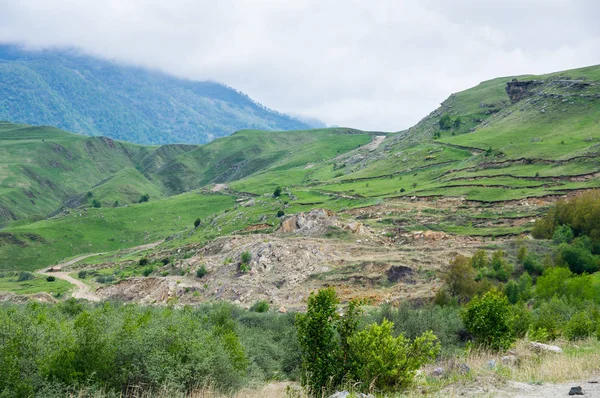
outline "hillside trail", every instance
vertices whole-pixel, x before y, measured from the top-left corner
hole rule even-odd
[[[64,268],[90,257],[105,254],[105,252],[95,253],[83,255],[51,267],[46,267],[35,272],[42,275],[51,275],[59,279],[65,280],[75,286],[75,290],[72,294],[72,298],[83,299],[97,302],[103,299],[93,291],[91,286],[78,279],[71,277],[68,272],[61,272],[63,271],[55,272],[49,270],[53,268]],[[127,251],[142,250],[152,249],[165,241],[161,240],[153,243],[138,246],[126,249]]]

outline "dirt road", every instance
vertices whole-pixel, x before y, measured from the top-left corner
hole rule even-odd
[[[92,301],[101,301],[101,298],[93,291],[91,286],[78,279],[71,277],[68,272],[56,272],[48,271],[52,268],[58,268],[62,269],[90,257],[104,254],[106,253],[93,253],[80,256],[52,267],[46,267],[35,272],[43,275],[51,275],[75,285],[75,290],[72,294],[72,297],[79,299],[86,299]],[[163,242],[163,240],[159,241],[127,249],[127,251],[140,250],[145,250],[153,248],[157,246]]]

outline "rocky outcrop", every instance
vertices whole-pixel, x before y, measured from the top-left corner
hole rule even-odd
[[[314,209],[307,213],[301,213],[288,217],[282,221],[278,232],[283,233],[293,233],[313,236],[323,234],[327,231],[329,227],[337,224],[333,212],[325,209]]]
[[[522,99],[530,96],[534,94],[532,88],[542,83],[536,80],[520,81],[514,78],[511,82],[507,82],[506,91],[512,103],[516,103]]]

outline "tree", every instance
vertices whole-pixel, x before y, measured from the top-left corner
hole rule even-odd
[[[439,121],[439,127],[443,130],[449,130],[452,126],[452,121],[450,115],[446,114],[444,114]]]
[[[285,212],[282,210],[280,210],[278,211],[276,216],[279,218],[285,215]]]
[[[506,296],[492,289],[480,298],[474,298],[471,302],[467,304],[461,315],[466,328],[475,338],[480,345],[493,350],[497,350],[508,349],[515,339],[513,332],[513,326],[514,320],[512,314],[512,309]]]
[[[453,126],[457,128],[461,126],[462,120],[460,116],[458,116],[454,119],[453,124]]]
[[[194,227],[197,228],[200,226],[201,222],[200,218],[197,218],[194,222]]]
[[[397,337],[393,337],[394,324],[385,318],[381,324],[371,324],[365,330],[357,332],[350,340],[349,344],[351,349],[353,364],[354,379],[362,382],[363,388],[375,388],[380,391],[392,391],[407,386],[412,380],[416,371],[423,365],[433,360],[439,353],[442,348],[433,333],[429,331],[418,337],[412,342],[401,334]]]
[[[302,381],[311,394],[319,396],[332,384],[336,385],[341,381],[340,366],[340,348],[336,338],[336,325],[339,315],[335,312],[339,301],[333,288],[321,289],[317,294],[311,293],[308,299],[307,313],[297,315],[296,320],[299,342],[302,353]]]
[[[92,207],[96,208],[100,208],[101,206],[101,202],[97,199],[93,199],[92,202]]]
[[[273,193],[273,197],[277,198],[278,197],[280,196],[282,192],[282,188],[279,186],[277,187],[276,188]]]
[[[148,202],[150,198],[150,195],[149,194],[145,194],[141,196],[140,197],[140,198],[138,202],[139,203],[141,203]]]

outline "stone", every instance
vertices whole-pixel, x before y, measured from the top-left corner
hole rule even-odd
[[[501,358],[502,363],[506,365],[513,365],[517,364],[518,360],[518,358],[514,355],[506,355]]]
[[[445,372],[444,368],[440,367],[435,367],[437,368],[434,368],[431,374],[435,377],[440,377],[444,376]]]
[[[458,371],[463,374],[467,374],[470,373],[471,370],[468,364],[464,363],[460,363],[462,364],[458,365]]]
[[[488,361],[486,365],[491,369],[497,368],[496,367],[496,360],[492,359],[493,360]]]
[[[568,395],[572,396],[573,395],[584,395],[584,394],[583,390],[581,386],[574,386],[576,387],[571,387],[570,391],[569,391]]]
[[[348,391],[344,390],[344,391],[334,393],[334,394],[328,397],[329,398],[345,398],[349,397],[350,393]]]
[[[286,310],[285,306],[281,306],[278,310],[279,313],[287,313],[287,308]]]
[[[531,342],[531,346],[534,351],[544,351],[548,352],[561,353],[563,352],[561,348],[557,346],[549,345],[541,343],[535,342]]]

